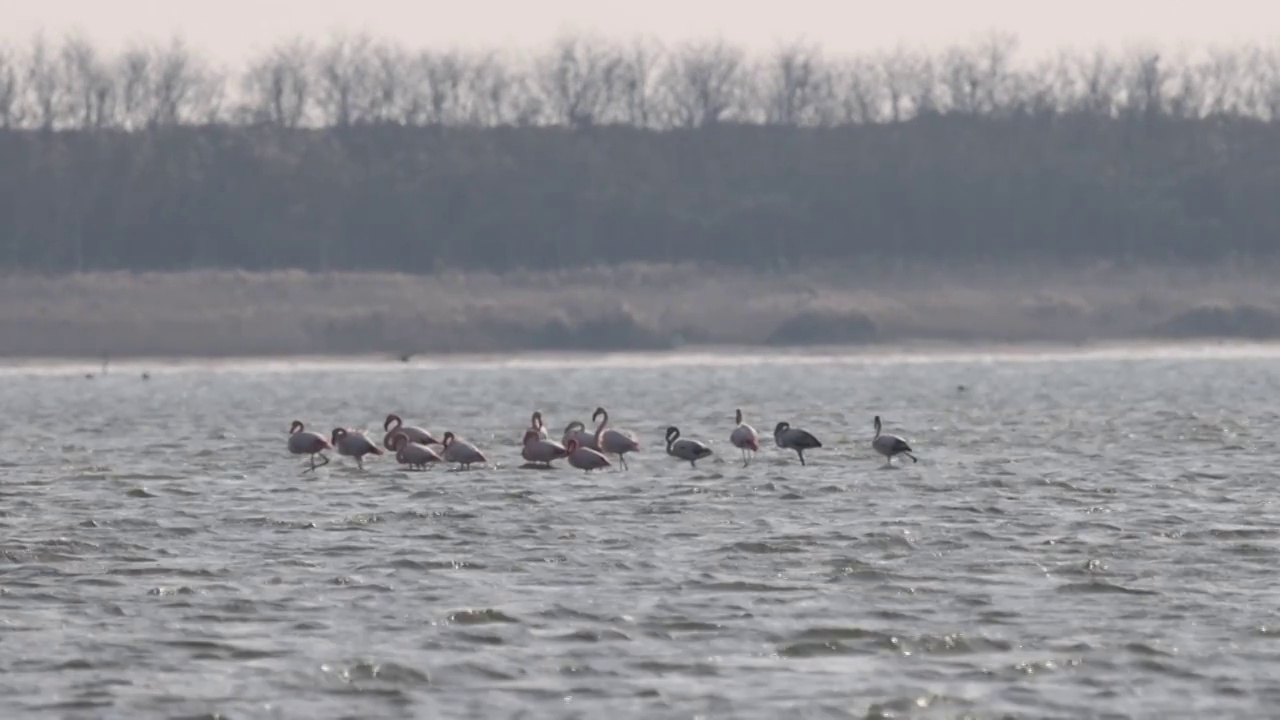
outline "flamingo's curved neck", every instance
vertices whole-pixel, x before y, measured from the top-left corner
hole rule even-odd
[[[595,432],[595,437],[598,443],[601,436],[608,422],[608,416],[607,412],[602,412],[600,421]]]

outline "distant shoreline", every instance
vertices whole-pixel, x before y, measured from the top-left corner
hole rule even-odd
[[[1044,343],[898,343],[890,345],[836,346],[827,345],[784,349],[752,347],[705,346],[653,351],[593,351],[571,352],[546,351],[424,354],[405,362],[382,354],[243,356],[140,356],[111,358],[107,374],[176,371],[188,369],[282,371],[303,369],[348,368],[416,370],[455,367],[635,367],[658,366],[838,363],[859,364],[1079,361],[1083,360],[1210,359],[1280,359],[1280,341],[1253,341],[1225,338],[1211,341],[1115,340],[1078,344]],[[101,374],[101,357],[0,357],[0,373],[10,374],[34,371],[51,374]]]
[[[958,267],[917,265],[907,269],[833,264],[787,271],[691,264],[633,264],[548,272],[410,274],[205,271],[162,273],[86,273],[64,276],[0,275],[0,364],[71,362],[98,366],[105,354],[115,365],[128,360],[156,363],[347,358],[358,362],[451,361],[468,358],[601,357],[620,354],[810,355],[821,352],[868,357],[899,353],[1055,353],[1113,347],[1256,345],[1280,340],[1280,271],[1249,265],[1204,267]]]

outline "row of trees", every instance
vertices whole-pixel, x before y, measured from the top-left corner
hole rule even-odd
[[[133,130],[167,125],[262,124],[288,128],[385,124],[411,126],[585,126],[619,124],[654,129],[736,123],[806,126],[899,122],[931,114],[998,115],[1086,113],[1108,117],[1156,113],[1182,118],[1234,115],[1280,120],[1280,45],[1223,47],[1171,57],[1154,50],[1063,52],[1035,59],[1020,58],[1015,37],[994,33],[967,44],[932,52],[894,51],[850,57],[831,57],[814,44],[792,42],[757,56],[719,40],[666,46],[646,39],[615,43],[584,35],[565,36],[531,56],[496,51],[414,50],[361,34],[339,35],[320,43],[296,40],[281,43],[237,68],[218,67],[180,41],[136,44],[112,56],[78,35],[55,41],[42,36],[0,49],[0,128]]]
[[[1230,255],[1258,257],[1280,255],[1280,56],[1253,47],[1174,62],[1149,53],[1060,55],[1036,63],[1016,62],[1014,42],[999,35],[940,53],[830,59],[811,46],[791,45],[758,59],[720,42],[661,48],[652,44],[611,45],[583,37],[565,38],[528,63],[502,62],[496,53],[412,52],[354,35],[323,44],[285,43],[233,73],[218,70],[179,43],[138,47],[109,58],[78,39],[8,49],[0,69],[0,165],[0,270],[53,272],[100,269],[183,269],[205,267],[401,270],[544,268],[631,261],[695,260],[773,266],[837,260],[941,262],[1117,258],[1202,260]]]

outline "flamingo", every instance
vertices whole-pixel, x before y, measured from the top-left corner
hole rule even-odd
[[[639,450],[639,444],[633,433],[611,429],[606,429],[608,422],[608,412],[602,407],[597,407],[592,416],[593,422],[599,417],[599,424],[595,433],[596,445],[603,454],[613,454],[618,455],[622,469],[628,469],[624,455],[628,452],[635,452]]]
[[[362,432],[356,431],[352,432],[344,428],[335,428],[332,432],[331,442],[339,454],[355,458],[359,468],[363,470],[363,457],[368,454],[382,455],[384,451],[367,438]]]
[[[680,439],[680,430],[675,426],[669,426],[666,430],[666,451],[668,455],[684,460],[689,461],[692,467],[696,468],[696,461],[711,455],[713,451],[702,442],[688,439]]]
[[[891,467],[893,455],[903,454],[912,459],[913,463],[917,462],[917,458],[913,454],[912,449],[904,439],[896,435],[888,434],[881,434],[882,423],[880,418],[877,414],[874,418],[875,435],[872,441],[872,446],[875,451],[886,457],[886,465]]]
[[[412,469],[424,469],[428,463],[443,461],[440,455],[427,445],[418,443],[412,442],[405,432],[399,430],[392,432],[392,446],[396,453],[397,462],[407,465]]]
[[[759,439],[757,431],[751,426],[743,422],[743,412],[737,408],[735,416],[736,427],[732,431],[730,437],[730,443],[741,450],[745,468],[748,464],[748,451],[754,453],[759,451]]]
[[[572,467],[589,472],[593,470],[611,466],[610,462],[604,455],[597,451],[581,445],[577,439],[571,437],[565,445],[567,453],[567,461]]]
[[[552,460],[568,456],[568,451],[561,443],[551,440],[539,437],[537,429],[531,427],[525,431],[522,441],[521,456],[531,464],[540,464],[549,469]]]
[[[313,471],[318,467],[315,461],[317,454],[323,462],[318,466],[323,466],[329,464],[329,458],[321,453],[325,450],[333,448],[330,442],[320,433],[305,430],[305,426],[300,420],[294,420],[291,425],[288,441],[288,449],[290,453],[299,455],[305,454],[310,456],[310,467],[302,472]]]
[[[568,441],[571,439],[577,440],[580,446],[599,451],[598,439],[594,433],[587,433],[585,430],[585,425],[580,421],[575,420],[570,422],[565,428],[562,437],[562,443],[567,447]]]
[[[443,450],[442,457],[445,461],[458,464],[460,468],[470,469],[470,465],[474,463],[486,463],[487,459],[483,453],[470,443],[457,438],[453,432],[447,431],[442,437]]]
[[[425,445],[441,444],[427,431],[417,426],[404,426],[400,416],[393,413],[388,415],[384,421],[384,429],[387,433],[384,438],[384,447],[389,450],[396,451],[394,444],[394,433],[399,432],[404,433],[410,442]]]
[[[542,413],[539,411],[533,411],[531,418],[531,424],[530,429],[536,431],[538,434],[539,438],[547,439],[547,433],[544,426]]]
[[[817,438],[807,431],[796,428],[792,428],[787,421],[777,423],[774,432],[775,443],[779,448],[796,450],[802,465],[805,465],[804,450],[808,449],[821,448],[822,444]]]

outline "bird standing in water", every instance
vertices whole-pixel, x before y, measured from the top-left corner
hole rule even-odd
[[[882,425],[880,416],[876,415],[874,419],[875,436],[872,441],[872,446],[875,451],[886,457],[886,465],[892,466],[892,459],[895,455],[902,454],[912,459],[913,463],[918,461],[909,445],[903,438],[896,435],[881,433]]]

